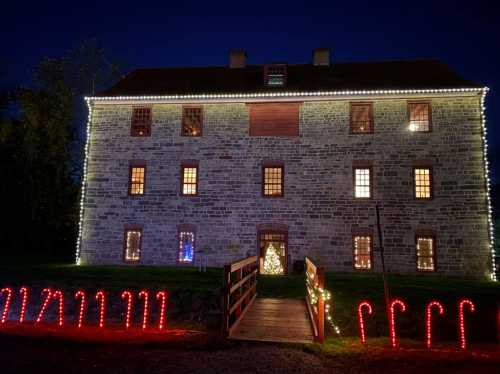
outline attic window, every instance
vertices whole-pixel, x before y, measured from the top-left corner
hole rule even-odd
[[[267,86],[278,87],[285,85],[287,76],[287,72],[286,65],[267,65],[265,68],[265,83]]]

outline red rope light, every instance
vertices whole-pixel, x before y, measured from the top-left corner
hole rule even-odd
[[[132,308],[133,298],[133,294],[129,291],[123,291],[121,296],[123,300],[124,299],[127,298],[127,304],[126,315],[125,324],[126,328],[129,328],[130,324]]]
[[[9,310],[12,299],[12,295],[13,291],[10,287],[6,287],[2,289],[1,289],[0,293],[2,294],[6,293],[7,294],[2,314],[1,322],[2,324],[6,322],[7,320]]]
[[[101,290],[96,293],[95,299],[99,302],[99,328],[103,328],[104,326],[105,312],[105,305],[106,299],[105,292]]]
[[[149,294],[147,290],[143,290],[139,292],[139,298],[143,298],[144,299],[143,314],[142,329],[146,329],[147,328],[148,318],[148,304]]]
[[[42,319],[45,312],[52,296],[52,291],[50,288],[46,288],[42,290],[42,296],[45,292],[47,294],[44,301],[41,309],[36,320],[36,323],[39,323]]]
[[[165,319],[166,307],[168,295],[166,291],[159,291],[156,295],[157,300],[161,299],[160,310],[159,322],[158,326],[159,330],[163,330],[165,325]]]
[[[390,329],[391,343],[393,348],[397,348],[397,340],[395,324],[395,307],[397,306],[399,307],[401,312],[405,312],[406,310],[406,306],[404,302],[398,299],[396,299],[391,302],[390,307],[389,314],[390,312],[390,317],[389,321]]]
[[[28,299],[29,295],[29,291],[28,287],[24,286],[22,287],[21,287],[19,292],[20,292],[22,299],[20,313],[19,319],[19,323],[23,323],[25,319],[26,312]]]
[[[80,305],[78,317],[78,328],[81,328],[85,310],[86,306],[86,296],[84,291],[82,290],[78,290],[75,294],[75,299],[81,298],[80,299]]]
[[[433,307],[437,308],[439,316],[444,314],[444,308],[440,302],[436,301],[432,301],[427,305],[426,310],[426,338],[427,348],[431,349],[432,341],[432,323],[431,319],[432,315],[432,311]]]
[[[53,295],[54,298],[58,298],[59,302],[58,319],[58,324],[60,327],[63,326],[64,318],[64,299],[62,291],[58,290],[54,292]]]
[[[358,306],[358,317],[360,334],[361,340],[364,345],[366,341],[365,332],[365,326],[363,316],[363,309],[364,307],[367,311],[369,315],[371,315],[373,311],[371,304],[367,301],[362,301]]]
[[[465,350],[467,346],[466,340],[466,336],[464,318],[464,310],[465,306],[468,306],[470,312],[475,312],[475,306],[472,301],[471,301],[467,299],[464,299],[459,302],[459,320],[460,338],[461,348]]]

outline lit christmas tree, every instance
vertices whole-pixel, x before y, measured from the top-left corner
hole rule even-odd
[[[284,272],[283,268],[281,264],[280,258],[275,248],[271,242],[267,249],[264,261],[264,274],[283,274]]]

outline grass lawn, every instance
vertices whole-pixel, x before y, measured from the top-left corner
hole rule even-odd
[[[137,290],[143,288],[154,290],[166,289],[172,294],[173,312],[180,318],[203,320],[198,316],[193,316],[193,309],[202,309],[202,314],[211,313],[214,320],[219,319],[216,312],[220,304],[219,294],[222,283],[222,269],[210,269],[205,273],[199,273],[195,268],[161,267],[89,266],[80,266],[61,264],[37,265],[31,264],[8,265],[2,264],[0,268],[0,285],[20,286],[24,285],[42,287],[50,286],[71,290],[82,288],[92,292],[100,288],[116,293],[124,289]],[[456,340],[457,332],[457,301],[464,297],[469,298],[476,304],[477,312],[466,316],[472,341],[495,341],[497,333],[496,328],[497,309],[500,304],[500,284],[486,281],[466,280],[458,278],[442,277],[430,274],[420,275],[391,275],[389,279],[391,294],[407,302],[408,308],[407,313],[398,314],[397,321],[400,337],[423,340],[425,319],[424,310],[427,303],[433,299],[439,300],[445,306],[445,317],[435,317],[435,331],[437,340]],[[335,273],[326,273],[326,287],[332,292],[333,317],[343,336],[356,336],[358,332],[356,308],[360,300],[368,300],[374,304],[375,315],[366,317],[366,330],[369,337],[387,336],[387,325],[384,311],[382,278],[379,274],[367,273],[357,274]],[[304,275],[292,275],[285,277],[259,276],[258,295],[265,297],[280,297],[303,298],[305,294]],[[212,320],[211,327],[216,329],[216,323]]]

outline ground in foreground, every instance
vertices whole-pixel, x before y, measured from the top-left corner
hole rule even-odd
[[[420,373],[424,372],[457,373],[500,373],[500,352],[493,346],[468,352],[447,349],[431,351],[405,348],[395,351],[376,343],[366,350],[353,341],[320,347],[316,345],[291,345],[263,343],[229,342],[213,336],[198,337],[194,340],[178,340],[148,343],[103,343],[84,341],[72,341],[67,339],[0,334],[0,365],[3,374],[28,372],[47,373],[154,373],[257,373]]]

